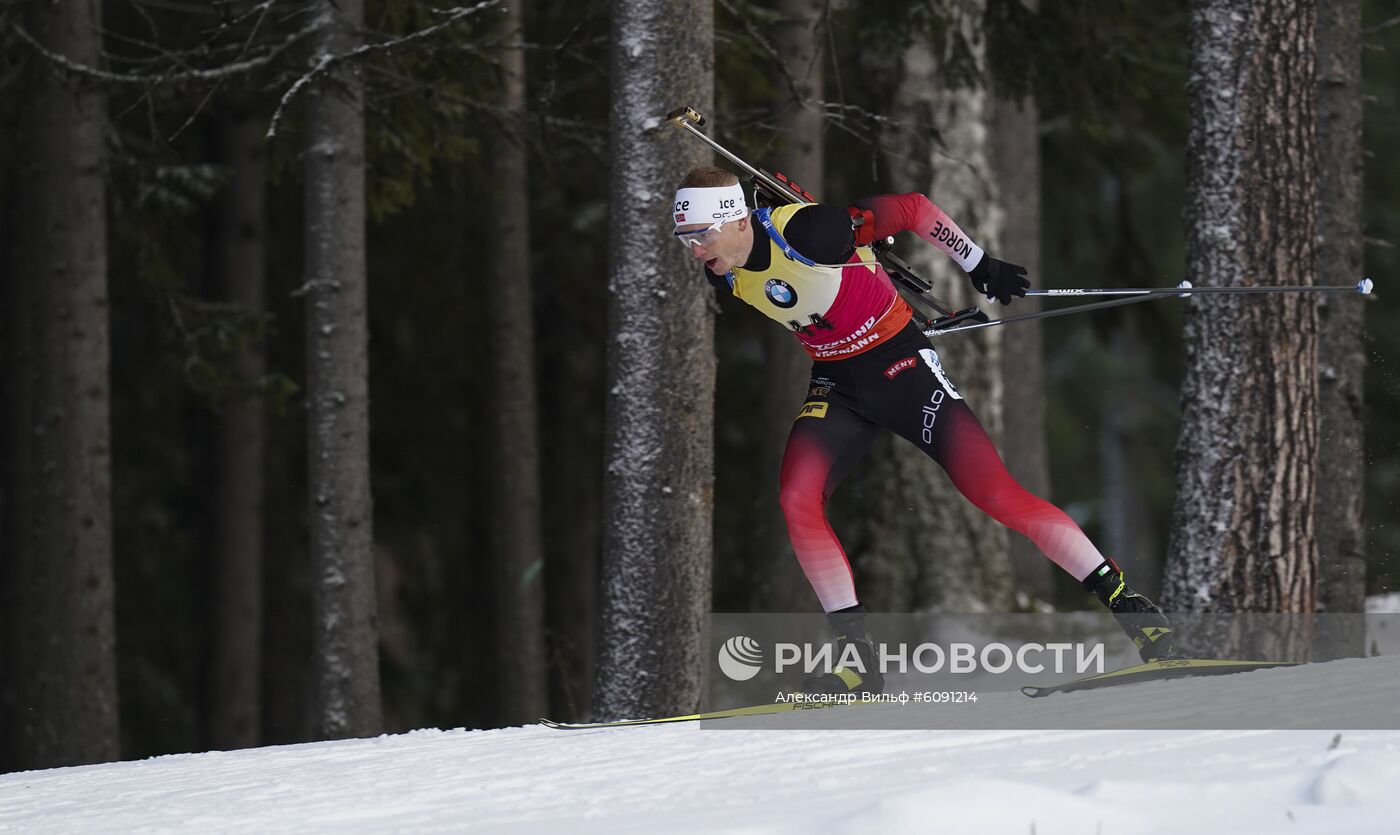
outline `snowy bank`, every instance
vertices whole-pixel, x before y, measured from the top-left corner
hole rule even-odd
[[[1400,816],[1400,731],[1264,730],[1114,731],[958,730],[739,730],[684,725],[559,732],[538,726],[488,731],[430,730],[377,738],[157,758],[145,761],[0,775],[0,832],[585,832],[866,833],[870,832],[1029,833],[1392,833]],[[1189,685],[1221,698],[1227,678],[1144,684],[1046,699],[1111,698],[1126,712],[1161,688]],[[1330,665],[1293,669],[1277,694],[1286,699],[1292,687],[1315,689]]]

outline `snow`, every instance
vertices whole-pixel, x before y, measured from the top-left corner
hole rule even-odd
[[[1387,594],[1371,596],[1366,599],[1366,611],[1373,614],[1388,613],[1400,613],[1400,592]]]
[[[139,762],[8,775],[0,778],[0,832],[372,832],[405,831],[536,832],[834,832],[1079,833],[1273,833],[1391,833],[1400,810],[1400,733],[1317,731],[1070,732],[1006,731],[835,732],[730,731],[675,726],[567,732],[532,727],[480,732],[449,731],[224,753],[165,757]]]
[[[560,832],[604,833],[697,832],[788,833],[948,832],[969,835],[1081,833],[1392,833],[1400,812],[1400,731],[1307,730],[1059,731],[1027,730],[727,730],[719,723],[568,731],[533,726],[489,731],[427,730],[380,738],[162,757],[143,761],[0,775],[0,832]],[[1189,687],[1206,704],[1236,695],[1242,676],[1146,684],[1031,701],[1009,693],[1028,711],[1089,696],[1126,712],[1160,689]],[[1290,698],[1294,684],[1316,689],[1336,668],[1323,665],[1267,672],[1279,698]]]

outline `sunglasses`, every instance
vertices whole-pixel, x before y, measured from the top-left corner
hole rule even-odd
[[[694,246],[707,246],[716,241],[721,233],[721,228],[725,223],[732,222],[725,220],[719,220],[707,228],[682,232],[678,231],[672,232],[677,241],[687,248]]]

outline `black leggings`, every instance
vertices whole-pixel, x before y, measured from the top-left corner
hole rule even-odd
[[[864,455],[880,431],[889,429],[912,443],[942,465],[957,489],[979,509],[1031,539],[1051,559],[1077,579],[1082,579],[1104,559],[1080,528],[1061,510],[1027,491],[1009,475],[985,430],[944,373],[936,353],[913,322],[893,338],[849,359],[814,363],[808,395],[791,429],[781,469],[781,502],[795,554],[826,612],[842,609],[859,603],[849,562],[825,514],[826,501]]]

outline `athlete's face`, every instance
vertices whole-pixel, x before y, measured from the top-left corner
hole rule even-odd
[[[687,244],[687,248],[694,257],[704,262],[709,270],[718,275],[722,275],[747,261],[752,245],[752,228],[748,218],[741,218],[720,226],[711,240]],[[675,229],[681,233],[707,229],[707,224],[684,224]]]

